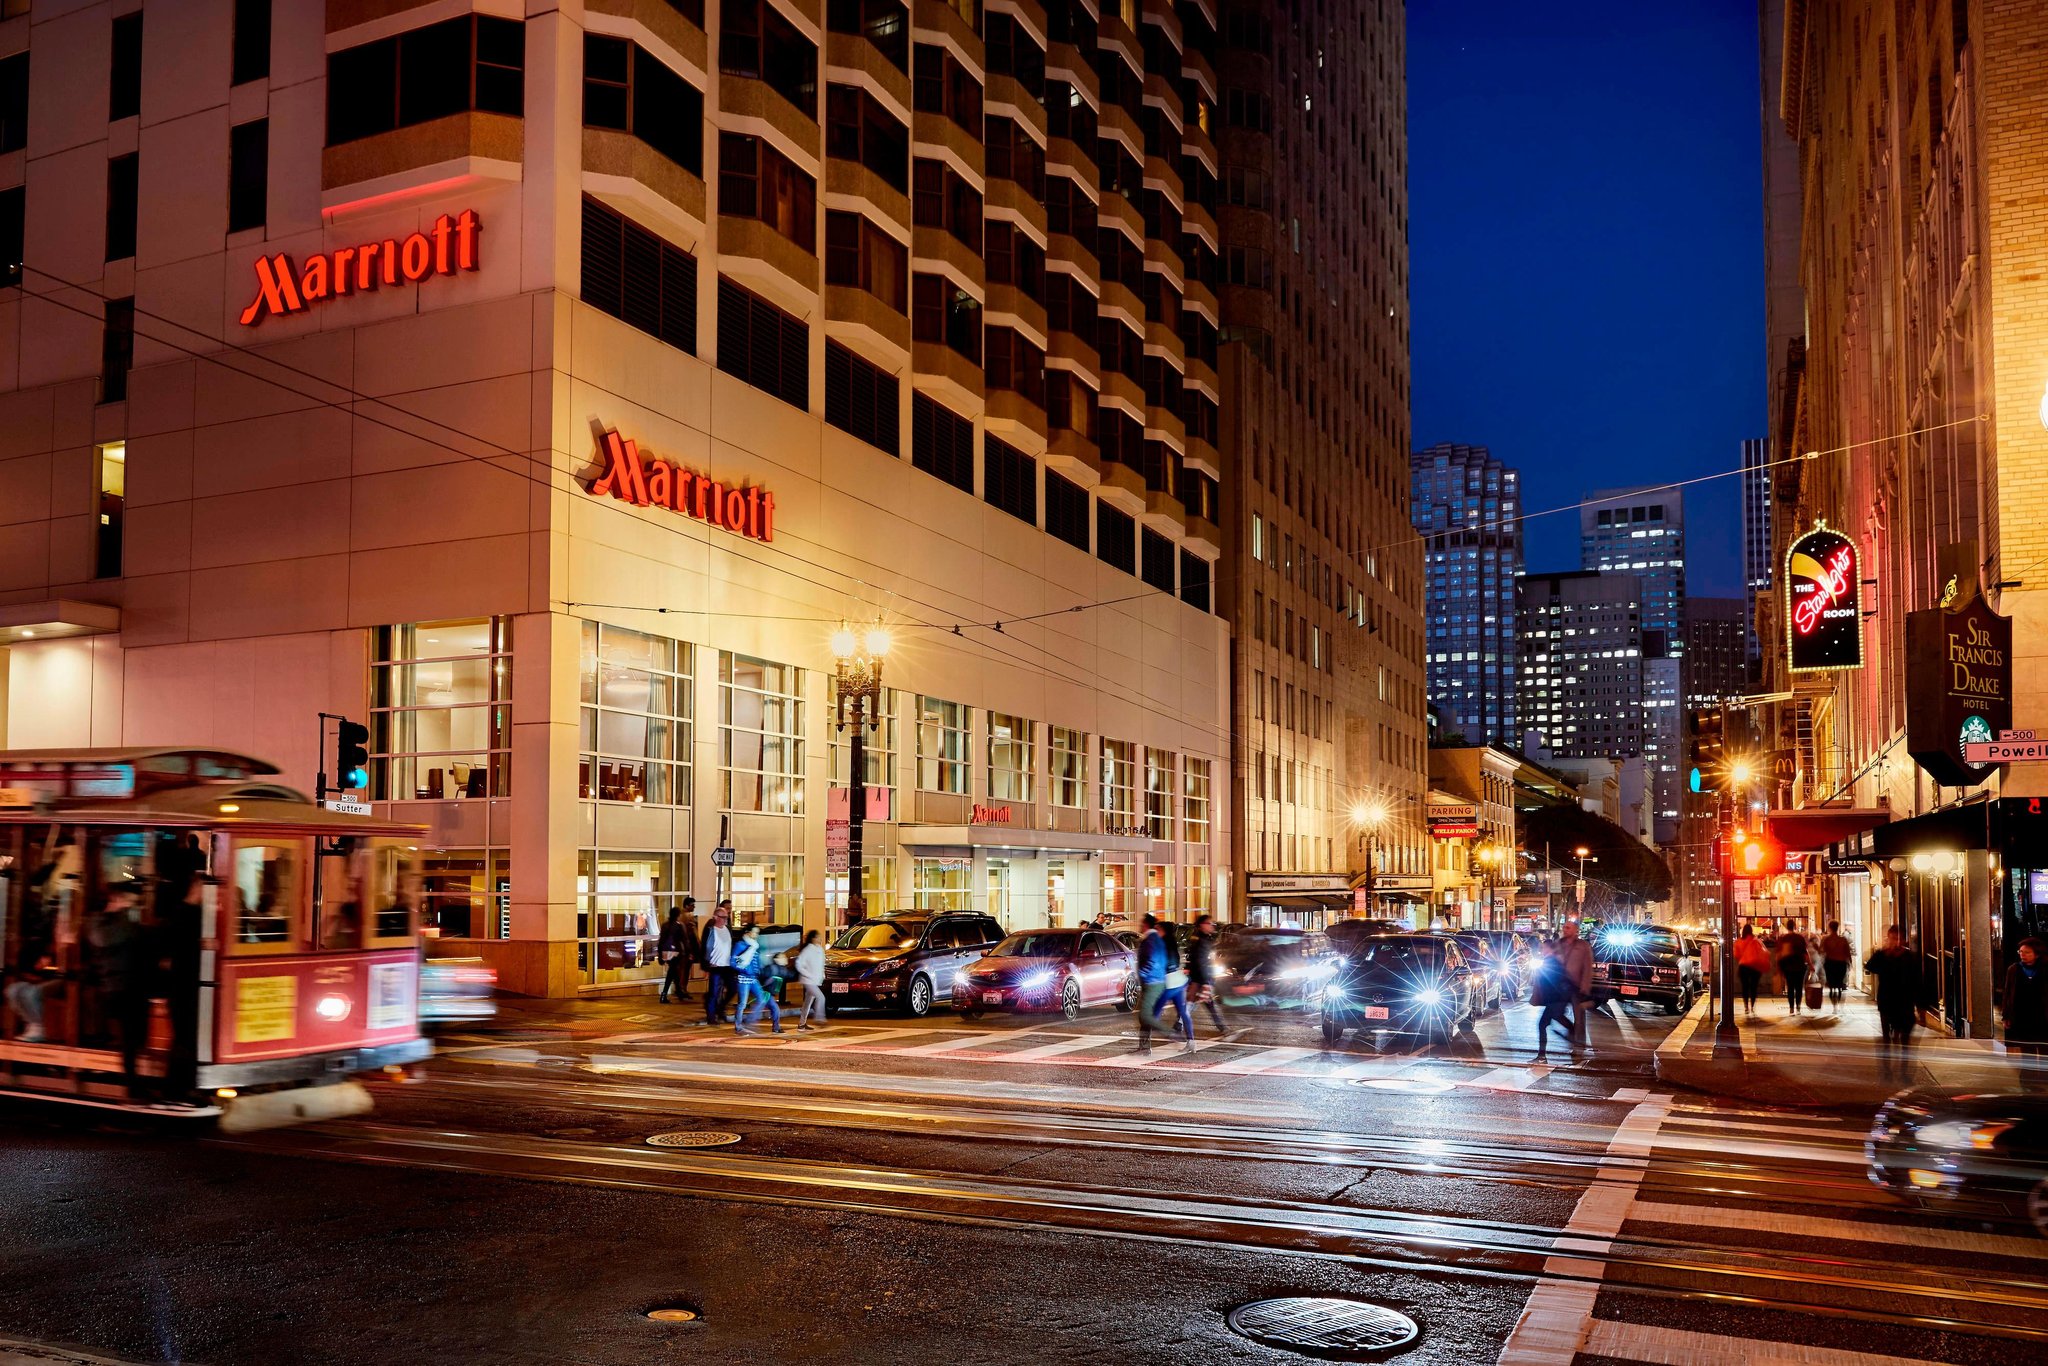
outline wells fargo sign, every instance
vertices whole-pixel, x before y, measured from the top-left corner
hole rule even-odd
[[[1989,740],[2012,726],[2012,619],[1994,613],[1980,594],[1951,608],[1933,608],[1907,614],[1907,741],[1912,757],[1938,784],[1969,787],[1985,780],[1990,765],[1966,760],[1964,745]]]
[[[1795,540],[1787,554],[1785,580],[1789,667],[1795,673],[1852,669],[1862,666],[1862,600],[1859,556],[1854,541],[1822,524]]]
[[[593,496],[608,496],[639,506],[657,506],[762,542],[773,541],[774,494],[757,486],[726,485],[659,458],[643,460],[634,441],[620,437],[615,430],[605,430],[600,440],[599,458],[605,471],[587,486]]]
[[[416,284],[431,275],[450,275],[478,269],[480,221],[474,210],[465,209],[458,215],[441,214],[427,231],[337,249],[308,257],[303,265],[295,268],[290,256],[281,253],[255,260],[257,293],[240,315],[241,324],[251,327],[267,317],[292,315],[321,300],[403,284]]]

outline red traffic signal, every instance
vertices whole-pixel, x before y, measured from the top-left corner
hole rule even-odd
[[[1786,871],[1787,854],[1784,845],[1767,834],[1737,830],[1723,837],[1720,843],[1720,866],[1723,873],[1730,877],[1751,878],[1775,876]]]

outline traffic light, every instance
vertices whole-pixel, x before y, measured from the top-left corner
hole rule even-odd
[[[1724,783],[1725,735],[1725,713],[1719,708],[1692,710],[1688,715],[1688,789],[1696,794],[1720,791]]]
[[[369,757],[366,745],[369,735],[368,727],[346,718],[338,720],[336,736],[335,761],[336,785],[339,790],[359,790],[368,787],[367,761]]]
[[[1722,871],[1731,877],[1748,878],[1770,877],[1783,873],[1786,867],[1786,851],[1782,843],[1762,832],[1749,832],[1739,828],[1722,838]]]

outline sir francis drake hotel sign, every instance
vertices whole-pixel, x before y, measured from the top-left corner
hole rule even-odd
[[[657,506],[760,542],[772,542],[775,501],[773,493],[760,487],[723,484],[657,457],[644,460],[634,441],[608,429],[600,435],[598,457],[604,472],[587,483],[587,491],[594,497],[609,497],[638,506]]]

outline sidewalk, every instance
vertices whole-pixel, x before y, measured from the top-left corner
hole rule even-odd
[[[1879,1050],[1880,1027],[1875,1004],[1853,992],[1838,1010],[1831,1005],[1793,1017],[1783,999],[1761,1001],[1753,1017],[1736,1005],[1742,1057],[1714,1058],[1718,1002],[1702,999],[1657,1050],[1655,1064],[1659,1081],[1750,1100],[1795,1105],[1875,1104],[1909,1086],[1996,1090],[2048,1084],[2048,1073],[2030,1069],[2023,1080],[2020,1059],[1992,1040],[1952,1038],[1937,1030],[1916,1027],[1911,1047],[1903,1052]]]

